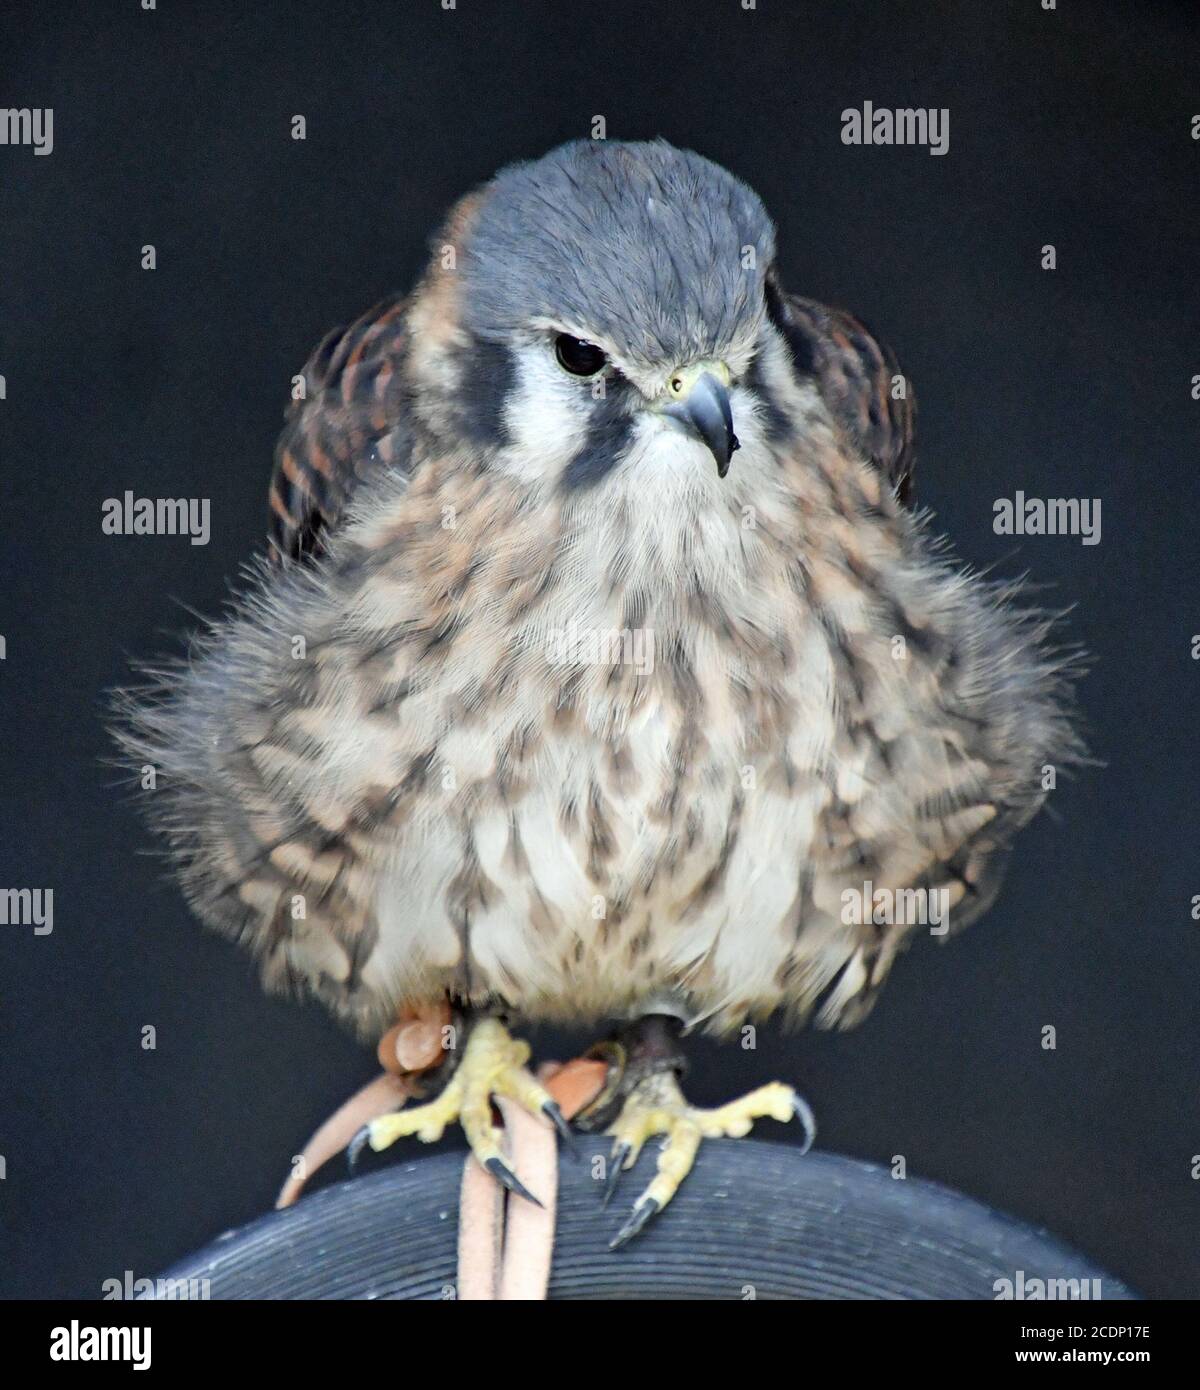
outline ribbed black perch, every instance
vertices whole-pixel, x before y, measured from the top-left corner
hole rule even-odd
[[[1130,1288],[1046,1234],[927,1181],[894,1179],[886,1169],[831,1154],[801,1155],[792,1147],[748,1140],[708,1141],[671,1206],[633,1244],[613,1253],[607,1247],[631,1200],[650,1177],[656,1149],[649,1145],[607,1211],[591,1163],[596,1141],[586,1140],[577,1159],[561,1155],[557,1239],[550,1289],[553,1299],[995,1299],[999,1279],[1098,1280],[1101,1298],[1133,1299]],[[168,1272],[167,1279],[208,1279],[213,1299],[441,1299],[454,1296],[458,1203],[463,1155],[447,1153],[418,1159],[315,1192],[287,1211],[273,1213],[226,1235]]]

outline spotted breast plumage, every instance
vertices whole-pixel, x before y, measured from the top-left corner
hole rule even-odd
[[[705,1133],[744,1133],[756,1114],[791,1115],[801,1104],[788,1087],[769,1086],[721,1111],[695,1111],[677,1092],[673,1038],[685,1026],[721,1031],[775,1013],[832,1027],[860,1020],[931,902],[959,927],[989,903],[1008,841],[1041,804],[1041,768],[1076,756],[1063,663],[1044,619],[950,561],[913,504],[913,391],[890,352],[853,317],[787,293],[778,282],[774,229],[755,194],[719,166],[667,145],[579,142],[505,171],[454,209],[412,297],[387,301],[316,351],[280,442],[271,492],[270,550],[241,601],[154,690],[131,698],[124,740],[138,759],[162,770],[153,804],[198,915],[251,950],[269,987],[311,991],[364,1038],[378,1038],[406,1006],[446,998],[464,1020],[466,1042],[445,1065],[460,1090],[510,1091],[554,1109],[511,1056],[500,1020],[618,1021],[613,1083],[591,1121],[611,1124],[623,1159],[654,1129],[683,1154]],[[664,1170],[639,1202],[625,1235],[668,1201],[680,1176]],[[437,1101],[375,1122],[374,1147],[411,1131]],[[466,1125],[470,1140],[502,1178],[490,1124]],[[920,912],[877,912],[881,889]]]

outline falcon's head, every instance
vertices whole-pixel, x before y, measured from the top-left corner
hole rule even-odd
[[[765,281],[774,256],[774,229],[758,197],[734,176],[704,158],[661,142],[628,144],[577,140],[534,162],[511,166],[457,207],[442,238],[435,241],[432,267],[412,312],[412,368],[422,386],[417,401],[433,431],[486,449],[499,467],[576,489],[595,488],[613,469],[652,467],[656,453],[726,474],[737,443],[740,409],[760,409],[748,380],[769,325]]]
[[[778,462],[818,439],[881,471],[901,503],[911,497],[913,403],[890,353],[851,316],[784,292],[775,273],[775,229],[755,192],[713,162],[667,144],[576,141],[531,162],[511,166],[457,205],[433,245],[430,266],[410,300],[391,299],[325,342],[305,371],[310,395],[294,407],[280,445],[272,497],[274,551],[295,557],[320,554],[352,491],[381,465],[406,469],[414,459],[442,457],[500,477],[579,516],[622,498],[681,527],[715,507],[733,515],[778,482]]]

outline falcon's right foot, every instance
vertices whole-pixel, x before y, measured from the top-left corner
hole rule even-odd
[[[570,1130],[556,1101],[524,1067],[531,1053],[527,1043],[513,1039],[498,1018],[482,1018],[471,1025],[461,1060],[441,1093],[430,1102],[376,1118],[360,1129],[348,1149],[351,1165],[365,1146],[380,1152],[402,1137],[412,1135],[427,1143],[439,1140],[448,1124],[459,1121],[477,1161],[509,1190],[540,1205],[536,1196],[526,1189],[503,1157],[500,1130],[492,1121],[492,1097],[509,1097],[534,1114],[539,1112],[549,1118],[564,1138],[571,1140]]]

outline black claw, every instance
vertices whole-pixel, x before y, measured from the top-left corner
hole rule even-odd
[[[816,1137],[816,1125],[815,1118],[811,1109],[806,1101],[798,1095],[793,1095],[793,1111],[795,1116],[800,1122],[804,1130],[804,1140],[799,1152],[803,1155],[811,1149]]]
[[[368,1144],[370,1136],[370,1125],[364,1125],[354,1136],[346,1150],[348,1172],[354,1173],[364,1147]]]
[[[607,1207],[617,1189],[624,1169],[624,1162],[630,1151],[631,1146],[628,1142],[622,1141],[615,1145],[609,1160],[610,1165],[606,1180],[602,1206]]]
[[[610,1243],[609,1249],[614,1250],[624,1245],[641,1231],[660,1209],[659,1203],[654,1198],[643,1198],[637,1203],[625,1224]]]
[[[573,1131],[557,1103],[551,1100],[542,1107],[542,1113],[551,1120],[568,1150],[574,1156],[578,1156],[578,1149]]]
[[[493,1157],[485,1161],[483,1167],[506,1188],[512,1192],[539,1207],[543,1207],[542,1203],[523,1185],[512,1171],[499,1157]]]

